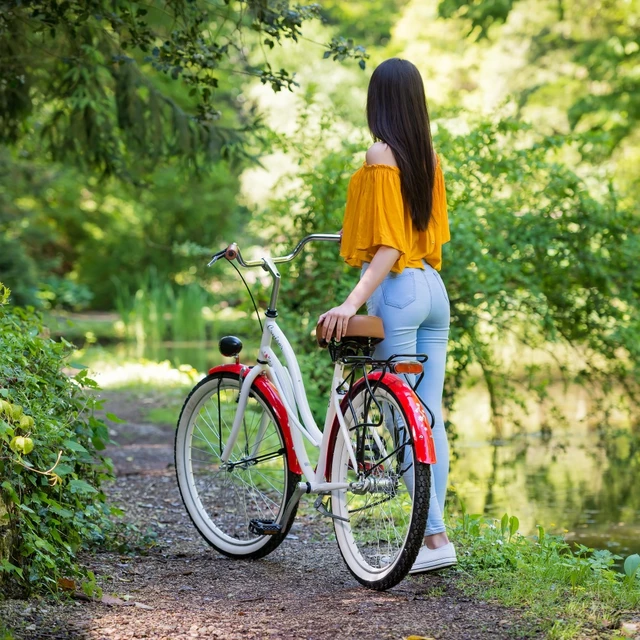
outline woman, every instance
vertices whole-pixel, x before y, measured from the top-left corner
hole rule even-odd
[[[375,357],[383,360],[396,353],[426,353],[425,375],[417,391],[436,417],[433,429],[438,463],[432,466],[431,499],[424,543],[410,573],[420,573],[454,565],[456,561],[455,549],[448,539],[442,517],[447,484],[449,461],[448,443],[442,416],[442,399],[449,328],[449,303],[445,287],[438,273],[442,262],[442,245],[450,239],[443,176],[439,161],[433,150],[424,88],[418,69],[408,61],[392,58],[379,65],[371,76],[367,100],[367,120],[374,142],[366,154],[366,162],[352,177],[349,185],[340,252],[349,265],[362,268],[361,279],[344,303],[324,313],[319,320],[324,338],[341,340],[349,320],[366,301],[368,313],[382,318],[386,337],[376,350]]]

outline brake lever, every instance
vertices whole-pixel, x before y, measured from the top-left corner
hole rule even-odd
[[[212,259],[210,261],[206,266],[210,267],[214,264],[221,258],[225,256],[227,250],[225,249],[213,255]]]

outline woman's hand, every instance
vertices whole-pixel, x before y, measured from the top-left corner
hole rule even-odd
[[[340,341],[346,331],[349,319],[356,315],[357,307],[348,301],[341,305],[331,309],[319,317],[318,324],[322,324],[322,337],[327,343],[331,340],[335,331],[335,339]]]
[[[402,254],[398,249],[382,245],[377,250],[368,268],[345,302],[341,305],[333,308],[320,316],[317,324],[322,324],[322,337],[326,342],[330,341],[335,332],[335,340],[340,340],[344,335],[347,327],[348,321],[367,300],[390,271],[394,264]]]

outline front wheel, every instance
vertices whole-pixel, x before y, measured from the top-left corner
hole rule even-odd
[[[285,508],[300,478],[289,469],[282,427],[266,399],[255,386],[251,389],[239,434],[227,463],[222,463],[221,456],[230,434],[236,412],[241,386],[240,376],[232,371],[211,374],[199,383],[186,399],[178,421],[175,443],[175,460],[178,485],[186,509],[197,530],[211,546],[227,556],[248,559],[262,558],[276,548],[285,538],[295,517],[295,508],[287,520],[283,521]],[[279,524],[279,533],[268,535],[257,533],[251,525],[251,520]]]
[[[351,573],[361,584],[372,589],[383,590],[393,587],[405,577],[415,560],[423,540],[430,498],[430,466],[416,461],[414,446],[407,426],[408,418],[398,400],[389,387],[381,382],[371,386],[372,392],[363,384],[351,397],[351,405],[345,416],[350,441],[357,460],[357,469],[351,462],[348,449],[341,429],[337,434],[333,452],[331,481],[352,483],[352,490],[336,490],[332,492],[331,501],[336,538],[342,555]]]

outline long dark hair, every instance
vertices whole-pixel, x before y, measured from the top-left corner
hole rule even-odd
[[[369,84],[367,100],[367,114],[368,126],[375,141],[382,141],[391,148],[401,173],[402,194],[409,207],[414,225],[421,231],[426,229],[430,221],[433,199],[432,194],[436,162],[432,144],[425,92],[421,76],[416,67],[408,61],[397,58],[391,58],[381,63],[374,71]]]

